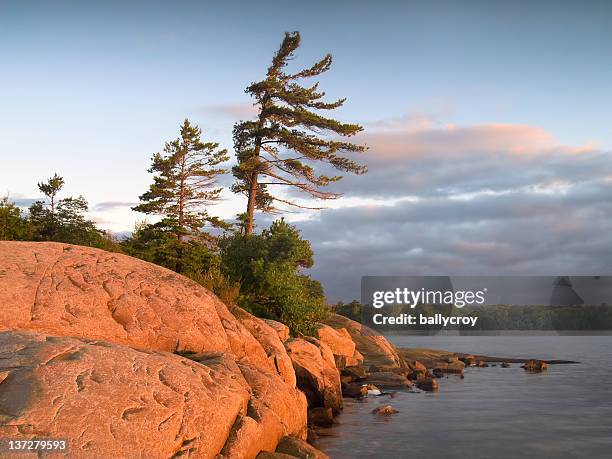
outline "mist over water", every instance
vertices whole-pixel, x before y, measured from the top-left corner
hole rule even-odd
[[[394,398],[385,397],[369,398],[363,402],[345,399],[345,409],[338,419],[338,425],[324,432],[315,445],[334,458],[422,458],[511,458],[520,457],[560,458],[580,457],[609,458],[612,450],[612,336],[390,336],[390,340],[400,347],[438,348],[453,351],[496,356],[575,360],[581,364],[551,365],[546,373],[528,374],[517,363],[510,367],[466,368],[464,380],[453,374],[441,380],[439,393],[415,393],[398,391]],[[374,416],[370,411],[380,404],[391,404],[401,412],[391,417]]]

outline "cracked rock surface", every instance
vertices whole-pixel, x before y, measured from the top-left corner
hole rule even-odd
[[[226,355],[218,355],[199,363],[177,356],[157,351],[140,351],[125,346],[65,337],[56,337],[30,332],[1,332],[0,337],[0,374],[4,375],[0,388],[0,436],[21,438],[35,436],[69,439],[71,457],[126,457],[127,450],[145,457],[171,457],[179,453],[199,453],[197,457],[212,457],[222,449],[236,417],[245,412],[250,398],[250,389],[233,359]]]
[[[216,296],[194,282],[167,269],[127,256],[91,248],[58,243],[8,242],[0,241],[0,304],[4,305],[0,310],[0,329],[34,330],[54,335],[71,336],[105,340],[134,347],[184,353],[229,352],[252,363],[273,369],[264,350],[254,337],[240,324]]]
[[[0,436],[14,438],[57,437],[69,440],[70,457],[140,457],[144,458],[199,457],[255,458],[260,451],[273,451],[282,437],[306,439],[306,396],[295,387],[295,373],[276,329],[249,314],[236,311],[238,319],[209,291],[189,280],[166,269],[130,257],[89,248],[56,243],[0,242]]]

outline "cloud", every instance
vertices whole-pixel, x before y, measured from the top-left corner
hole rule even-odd
[[[349,299],[358,297],[360,277],[366,275],[422,275],[581,274],[606,274],[612,270],[612,204],[609,199],[612,187],[600,184],[596,186],[581,186],[568,196],[556,195],[531,196],[519,192],[501,197],[481,196],[472,200],[455,202],[441,198],[426,198],[417,203],[405,201],[392,206],[374,207],[361,206],[323,211],[317,218],[299,223],[304,236],[313,243],[316,263],[311,274],[323,282],[331,299]]]
[[[486,124],[474,126],[446,126],[434,121],[413,116],[378,124],[360,138],[371,148],[363,157],[370,173],[362,176],[347,176],[335,188],[346,195],[334,206],[298,223],[305,237],[311,240],[315,253],[313,276],[322,280],[331,299],[350,299],[359,297],[360,277],[366,275],[444,275],[547,274],[551,275],[606,274],[612,271],[612,163],[612,153],[600,150],[593,143],[575,146],[562,144],[544,129],[533,126],[502,124]]]
[[[359,140],[364,142],[370,146],[370,155],[374,155],[374,159],[383,160],[391,158],[419,158],[434,155],[448,158],[463,155],[540,155],[554,153],[582,153],[595,151],[596,147],[593,143],[577,146],[569,146],[560,144],[551,133],[537,126],[496,123],[462,126],[441,122],[431,118],[412,115],[409,117],[374,123],[371,129],[366,130]]]
[[[92,205],[91,211],[99,212],[110,211],[121,208],[132,207],[137,205],[139,203],[135,202],[113,201],[106,201],[95,204],[93,207]]]
[[[505,124],[493,124],[459,127],[449,124],[442,126],[432,126],[430,122],[421,121],[421,124],[415,127],[410,123],[405,126],[398,126],[390,131],[383,126],[380,130],[371,131],[363,136],[366,143],[371,145],[378,158],[386,159],[401,157],[419,158],[433,154],[448,157],[467,154],[490,153],[502,152],[513,154],[537,154],[555,146],[554,138],[547,132],[541,128],[529,126]]]
[[[208,114],[220,114],[227,117],[238,120],[245,119],[251,119],[255,117],[257,113],[257,108],[250,102],[248,103],[240,103],[208,106],[204,108],[204,112]]]
[[[592,144],[573,146],[564,145],[556,141],[552,135],[539,127],[504,124],[488,124],[462,127],[430,125],[423,127],[423,122],[415,127],[415,123],[399,124],[395,120],[387,126],[381,126],[364,134],[358,139],[368,145],[369,150],[359,159],[369,166],[368,175],[357,177],[348,175],[334,186],[334,190],[353,197],[384,198],[412,195],[444,195],[485,191],[500,192],[520,187],[538,186],[544,189],[555,183],[589,180],[596,176],[601,176],[602,168],[612,175],[612,164],[609,153],[601,151]]]
[[[13,203],[17,206],[21,208],[27,208],[37,201],[44,199],[42,198],[12,198],[9,194],[9,201]]]

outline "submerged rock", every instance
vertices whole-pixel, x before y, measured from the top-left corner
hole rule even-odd
[[[476,364],[476,357],[472,355],[465,355],[459,358],[459,359],[466,367],[473,366]]]
[[[444,376],[444,372],[440,369],[438,368],[436,368],[432,370],[433,377],[438,378],[438,379],[443,377]]]
[[[547,363],[541,360],[528,360],[522,367],[522,368],[529,372],[541,372],[547,370],[548,366]]]
[[[342,392],[343,396],[353,398],[362,398],[368,395],[368,390],[366,386],[358,383],[350,383],[346,384],[342,384]]]
[[[437,391],[439,389],[439,385],[437,380],[432,378],[427,378],[416,381],[416,384],[418,388],[424,391],[433,392]]]
[[[385,406],[380,406],[374,409],[372,412],[374,414],[387,416],[395,414],[399,412],[399,411],[394,408],[390,405],[383,405]]]

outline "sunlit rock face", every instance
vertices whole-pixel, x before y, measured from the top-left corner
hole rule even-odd
[[[71,457],[170,457],[174,456],[252,458],[262,451],[273,451],[283,437],[306,439],[307,402],[304,393],[295,387],[295,374],[277,329],[241,310],[235,310],[238,318],[209,291],[174,272],[130,257],[89,248],[53,243],[0,242],[0,436],[13,438],[56,437],[68,439]]]
[[[58,336],[72,336],[103,340],[135,347],[173,352],[195,353],[210,352],[230,352],[239,358],[245,358],[256,364],[271,368],[265,351],[258,342],[234,317],[217,297],[206,289],[186,278],[164,268],[127,256],[90,248],[57,243],[0,242],[0,325],[0,329],[34,330]]]
[[[328,325],[336,329],[345,329],[355,343],[356,349],[362,356],[364,365],[391,366],[400,366],[402,360],[393,346],[381,335],[377,332],[359,323],[340,315],[333,314],[324,322]]]

